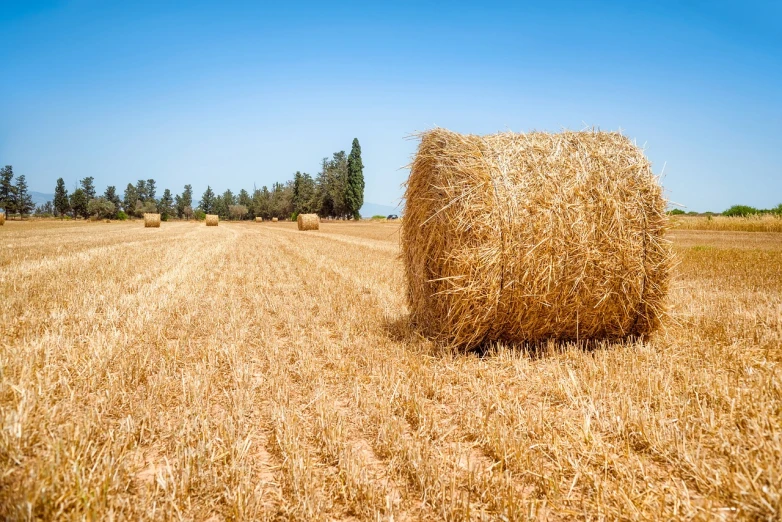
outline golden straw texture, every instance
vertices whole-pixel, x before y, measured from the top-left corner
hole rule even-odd
[[[6,218],[6,216],[4,212],[0,212],[0,226],[4,225]]]
[[[206,226],[218,226],[219,219],[219,215],[211,215],[207,214],[205,218],[206,224]]]
[[[263,218],[261,217],[256,217],[255,220],[257,222],[263,222]]]
[[[161,215],[158,213],[144,213],[144,224],[145,228],[159,228],[161,223]]]
[[[646,335],[656,329],[665,313],[672,257],[669,242],[664,239],[667,222],[662,190],[643,152],[622,134],[590,131],[554,134],[535,132],[526,134],[502,133],[487,136],[461,135],[441,128],[423,133],[406,188],[401,244],[408,285],[408,302],[413,323],[431,337],[451,345],[469,347],[491,340],[518,342],[548,339],[591,339]]]
[[[319,230],[319,219],[317,214],[299,214],[297,218],[298,231]]]
[[[278,218],[274,217],[270,220],[273,222],[278,222]]]

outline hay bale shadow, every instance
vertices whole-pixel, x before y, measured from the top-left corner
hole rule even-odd
[[[416,344],[417,348],[427,355],[434,357],[455,357],[476,356],[480,358],[495,358],[507,350],[511,350],[525,355],[532,360],[539,360],[560,355],[574,349],[587,353],[592,353],[604,350],[618,349],[639,343],[643,343],[646,339],[642,336],[627,336],[619,338],[601,339],[550,339],[522,342],[499,340],[486,340],[472,347],[466,348],[457,347],[438,342],[427,335],[411,321],[409,314],[385,318],[381,328],[388,338],[393,341],[408,344]]]

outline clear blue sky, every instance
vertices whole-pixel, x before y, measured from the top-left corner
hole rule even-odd
[[[10,2],[0,0],[0,164],[13,164],[16,174],[26,174],[31,190],[53,193],[56,178],[63,176],[69,189],[84,176],[94,176],[99,190],[112,183],[120,189],[140,178],[156,178],[159,188],[180,192],[184,183],[192,183],[198,197],[208,184],[218,191],[253,187],[288,179],[296,169],[316,174],[321,157],[349,147],[354,136],[362,142],[368,202],[391,205],[398,201],[416,143],[405,136],[437,125],[468,133],[592,127],[623,131],[645,146],[658,174],[665,167],[664,183],[670,199],[697,211],[721,210],[737,202],[766,208],[782,202],[782,3],[630,2],[435,3],[401,2],[376,3],[238,2]]]

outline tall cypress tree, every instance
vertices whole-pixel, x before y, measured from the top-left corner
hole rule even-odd
[[[70,209],[70,206],[68,194],[63,178],[59,178],[57,181],[54,196],[54,210],[62,219]]]
[[[359,211],[363,204],[363,200],[365,184],[363,173],[363,164],[361,156],[361,148],[358,139],[354,138],[349,156],[347,162],[347,181],[345,189],[345,209],[348,214],[355,219],[360,219]]]

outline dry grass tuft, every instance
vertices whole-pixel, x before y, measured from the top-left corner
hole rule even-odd
[[[317,214],[299,214],[297,218],[298,231],[319,230],[319,218]]]
[[[144,228],[159,228],[161,224],[161,215],[158,213],[145,213],[143,217],[144,217]]]
[[[206,226],[218,226],[219,220],[219,216],[217,215],[211,215],[207,214],[205,218],[206,224]]]
[[[503,133],[487,136],[462,135],[439,128],[424,133],[407,182],[405,219],[402,225],[401,243],[408,283],[408,301],[414,323],[432,337],[450,344],[469,347],[489,340],[530,341],[553,338],[564,339],[620,338],[632,335],[646,335],[658,327],[665,312],[671,261],[670,245],[664,238],[667,220],[661,188],[641,150],[619,133],[592,132],[534,133],[525,134]]]

